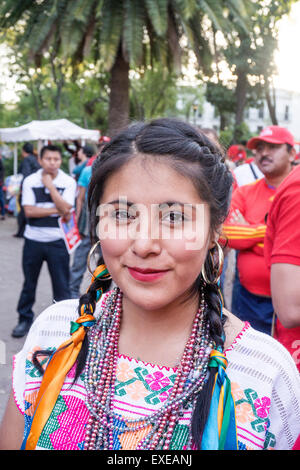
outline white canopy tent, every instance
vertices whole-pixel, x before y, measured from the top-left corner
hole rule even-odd
[[[14,152],[14,174],[17,173],[17,142],[34,141],[38,141],[38,147],[40,147],[43,141],[54,141],[77,140],[98,142],[100,137],[100,131],[96,130],[91,130],[82,128],[79,126],[66,119],[59,119],[57,120],[33,121],[27,124],[14,128],[0,128],[0,141],[8,143],[13,142],[15,143]]]

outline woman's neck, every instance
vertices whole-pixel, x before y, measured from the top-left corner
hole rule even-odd
[[[154,310],[147,310],[140,307],[131,302],[128,298],[123,297],[123,310],[120,335],[119,348],[119,353],[148,362],[173,367],[179,364],[184,349],[190,335],[193,323],[199,304],[199,299],[194,297],[182,303],[181,299],[165,307]]]

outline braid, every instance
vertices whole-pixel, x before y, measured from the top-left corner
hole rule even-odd
[[[81,296],[79,300],[78,313],[80,315],[82,307],[84,306],[88,308],[92,307],[93,312],[95,311],[98,298],[98,293],[102,294],[101,295],[109,290],[111,284],[111,280],[106,280],[103,278],[96,278],[90,285],[86,293]],[[82,347],[78,355],[75,375],[74,382],[75,382],[82,372],[85,365],[86,360],[88,351],[88,335],[85,335],[82,345]],[[98,262],[98,266],[105,263],[101,254]]]
[[[204,265],[207,278],[211,282],[207,283],[202,279],[200,282],[203,286],[204,297],[206,305],[206,309],[204,313],[209,323],[209,328],[211,339],[216,345],[216,348],[220,347],[223,351],[224,345],[224,340],[225,336],[224,331],[224,325],[226,321],[226,317],[222,315],[221,307],[222,301],[221,294],[217,284],[214,283],[215,277],[215,270],[213,265],[212,258],[208,252]],[[201,447],[201,442],[206,422],[208,417],[215,378],[218,371],[216,367],[210,369],[208,380],[202,390],[198,395],[192,419],[192,433],[194,441],[199,450]]]

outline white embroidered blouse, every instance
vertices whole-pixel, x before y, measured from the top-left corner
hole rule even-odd
[[[228,360],[227,373],[231,381],[236,411],[238,442],[240,450],[291,449],[300,433],[300,378],[299,373],[288,351],[280,344],[272,338],[251,328],[250,324],[245,324],[244,328],[225,353]],[[32,326],[22,350],[14,357],[13,384],[14,397],[19,410],[24,416],[24,435],[31,423],[36,399],[42,377],[32,362],[32,355],[35,350],[56,349],[69,337],[70,322],[77,319],[78,300],[67,300],[55,304],[46,309],[36,320]],[[126,420],[151,414],[161,406],[172,390],[177,371],[176,369],[143,362],[123,355],[119,355],[113,405],[117,420],[119,416]],[[73,384],[75,366],[67,376],[55,406],[44,428],[37,445],[37,449],[57,449],[62,450],[83,449],[86,423],[90,414],[85,404],[86,394],[83,375]],[[177,426],[171,445],[174,450],[185,449],[191,417],[191,410],[186,409]],[[133,449],[146,431],[142,430],[134,433],[121,431],[115,434],[114,449]],[[99,315],[100,305],[98,304],[95,316]]]

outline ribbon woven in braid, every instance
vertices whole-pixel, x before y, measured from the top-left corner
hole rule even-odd
[[[210,356],[209,367],[217,367],[218,371],[215,378],[209,414],[205,427],[202,439],[201,450],[238,450],[237,434],[236,425],[235,406],[231,391],[231,384],[225,370],[228,362],[224,354],[217,350],[212,350]]]
[[[86,328],[91,327],[96,321],[93,315],[93,307],[90,303],[89,305],[82,305],[80,315],[76,322],[71,322],[71,326],[70,330],[71,338],[62,344],[52,355],[49,360],[43,376],[36,403],[36,406],[31,426],[22,444],[21,450],[31,450],[35,449],[39,438],[47,421],[50,416],[59,395],[67,374],[75,363],[82,346],[82,343],[86,334]],[[92,278],[91,284],[98,278],[106,279],[109,275],[105,265],[99,265],[95,271]],[[101,295],[103,290],[99,289]],[[97,301],[99,300],[99,296],[97,296]]]

